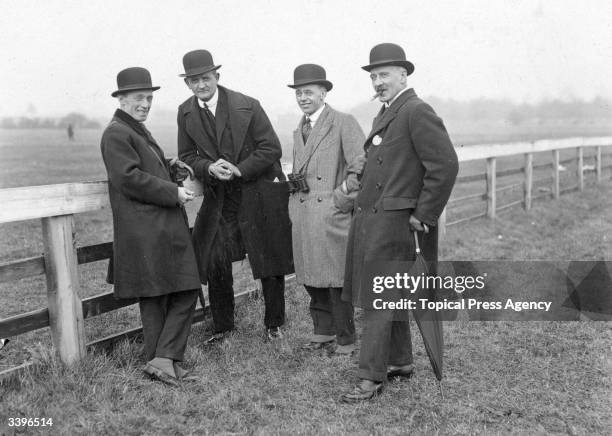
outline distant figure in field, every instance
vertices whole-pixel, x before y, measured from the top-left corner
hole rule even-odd
[[[180,170],[187,166],[176,159],[168,160],[143,123],[147,119],[156,87],[152,86],[150,73],[144,68],[135,67],[122,70],[117,77],[118,89],[110,95],[118,98],[120,107],[105,130],[101,142],[101,150],[108,176],[110,201],[113,214],[113,258],[109,266],[109,283],[113,283],[116,298],[138,298],[143,328],[145,347],[148,362],[143,371],[150,377],[171,385],[177,385],[179,380],[189,380],[187,373],[179,364],[183,359],[198,294],[201,289],[195,255],[192,244],[184,204],[193,199],[193,193],[176,183],[185,179]]]
[[[364,133],[353,116],[338,111],[325,103],[325,97],[334,85],[327,80],[324,68],[315,64],[303,64],[294,69],[294,83],[287,86],[294,89],[296,101],[303,113],[294,135],[292,183],[303,181],[302,185],[293,187],[289,203],[292,231],[293,252],[297,283],[304,286],[311,298],[309,309],[313,321],[314,331],[309,342],[302,347],[307,350],[325,349],[330,354],[351,355],[355,348],[355,330],[352,304],[341,300],[345,263],[346,248],[354,201],[359,189],[357,174],[361,173],[364,162],[363,151]]]
[[[74,140],[74,130],[72,124],[69,124],[67,128],[67,132],[68,138],[71,142],[72,141]]]

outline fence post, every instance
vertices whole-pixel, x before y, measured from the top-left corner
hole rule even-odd
[[[560,163],[560,155],[559,150],[552,150],[553,160],[553,164],[552,179],[553,177],[552,186],[552,193],[554,199],[559,199],[560,195],[559,167]]]
[[[85,354],[85,342],[83,324],[83,317],[81,301],[78,294],[79,286],[76,251],[73,233],[74,223],[72,214],[59,216],[42,218],[42,225],[45,253],[45,267],[47,283],[49,318],[53,343],[60,357],[61,361],[67,364],[71,364],[81,359]]]
[[[496,215],[496,157],[487,158],[486,164],[487,190],[487,217],[494,219]]]
[[[446,207],[445,207],[442,212],[438,220],[438,236],[439,240],[443,240],[446,235],[446,223],[447,219],[446,212]]]
[[[525,176],[524,199],[524,206],[525,210],[530,210],[532,206],[532,198],[533,176],[533,153],[525,153]]]
[[[583,148],[584,147],[580,146],[577,148],[578,160],[577,164],[578,186],[580,191],[584,191],[584,157]]]
[[[596,150],[596,180],[598,184],[602,181],[602,147],[597,145]]]

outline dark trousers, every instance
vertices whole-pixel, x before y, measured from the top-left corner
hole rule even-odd
[[[209,279],[208,287],[211,310],[214,326],[214,333],[220,333],[232,330],[234,327],[234,309],[235,305],[234,300],[233,279],[230,268],[228,273],[215,277],[215,279]],[[264,324],[266,328],[281,327],[285,321],[285,298],[284,296],[285,284],[284,276],[274,276],[261,279],[265,307]]]
[[[380,382],[386,379],[388,365],[402,366],[413,362],[409,321],[393,321],[394,310],[364,310],[363,327],[360,352],[359,369],[359,378]]]
[[[139,297],[139,304],[143,329],[146,357],[148,361],[156,357],[168,358],[177,361],[182,361],[192,323],[194,312],[199,290],[189,290],[153,297]]]
[[[211,253],[208,279],[208,287],[209,297],[214,326],[214,333],[220,333],[232,330],[234,326],[234,295],[232,269],[232,260],[244,258],[244,247],[237,217],[240,200],[240,192],[228,185],[226,192],[221,218]],[[284,275],[261,278],[265,308],[264,323],[266,328],[281,327],[285,321],[285,286]]]
[[[342,345],[354,344],[355,340],[355,329],[353,315],[354,313],[352,304],[341,300],[342,288],[319,288],[308,286],[304,286],[309,294],[311,299],[309,307],[314,326],[314,335],[336,336],[337,344]]]

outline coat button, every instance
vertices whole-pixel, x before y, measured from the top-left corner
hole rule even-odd
[[[379,165],[383,163],[383,161],[381,157],[379,156],[377,159],[377,161]]]
[[[302,198],[300,198],[300,203],[303,203],[305,200]]]
[[[317,180],[321,180],[323,178],[321,176],[317,176]]]
[[[382,184],[380,183],[376,183],[376,189],[379,190],[382,188]]]
[[[318,202],[322,202],[322,198],[320,197],[318,197],[317,200]]]
[[[372,207],[372,211],[373,213],[377,213],[377,208],[376,207]]]
[[[357,207],[357,211],[360,212],[362,211],[362,208],[361,207]]]

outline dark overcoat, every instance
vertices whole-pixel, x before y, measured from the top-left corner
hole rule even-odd
[[[238,216],[240,230],[252,270],[254,278],[289,274],[294,271],[291,250],[291,225],[288,214],[288,189],[286,183],[274,183],[274,179],[285,180],[280,163],[282,152],[279,140],[266,114],[256,99],[220,86],[217,92],[224,93],[226,98],[219,98],[219,104],[227,103],[228,120],[221,118],[216,120],[216,138],[222,138],[224,134],[231,134],[233,149],[233,161],[241,172],[240,185],[242,193]],[[217,145],[212,143],[204,128],[197,99],[193,95],[179,106],[177,119],[178,127],[178,150],[180,159],[192,167],[196,177],[204,185],[204,200],[196,218],[193,231],[193,239],[202,283],[207,283],[209,261],[211,256],[212,245],[219,228],[225,192],[222,182],[210,176],[207,168],[220,157]],[[241,253],[233,261],[239,260],[245,256]]]
[[[167,161],[161,149],[143,125],[121,110],[117,110],[112,120],[103,133],[101,144],[101,150],[108,177],[109,198],[113,214],[113,257],[109,266],[109,282],[114,284],[114,293],[118,298],[149,297],[180,291],[200,288],[197,266],[185,212],[178,199],[178,186],[171,180]]]
[[[371,292],[371,284],[361,282],[365,265],[372,261],[387,260],[409,261],[414,260],[415,247],[408,220],[411,215],[430,226],[429,234],[420,234],[423,253],[428,262],[437,260],[437,221],[448,200],[458,172],[458,162],[456,153],[442,121],[430,106],[419,98],[410,88],[398,96],[388,109],[374,119],[372,130],[368,136],[365,144],[367,159],[362,179],[362,188],[355,201],[355,212],[349,233],[343,298],[361,308],[363,292]]]

